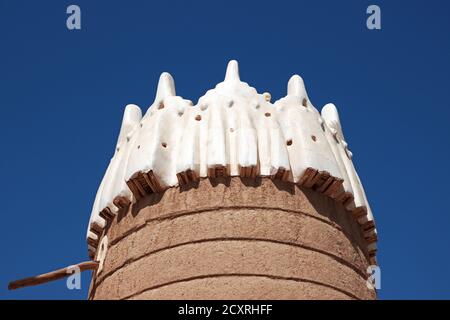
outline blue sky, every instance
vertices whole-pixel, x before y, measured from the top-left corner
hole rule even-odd
[[[174,1],[40,1],[0,0],[0,96],[2,144],[0,162],[2,217],[0,279],[0,299],[86,299],[90,276],[83,274],[82,290],[66,290],[65,280],[11,292],[6,291],[8,281],[87,260],[85,233],[94,196],[114,148],[124,106],[135,102],[145,111],[153,100],[159,74],[166,70],[174,76],[178,94],[194,101],[223,78],[227,61],[234,58],[240,62],[241,78],[261,92],[270,91],[274,100],[285,95],[287,80],[296,72],[304,78],[310,98],[318,109],[328,102],[334,102],[339,109],[344,131],[377,221],[379,236],[379,261],[382,273],[381,299],[450,298],[450,258],[449,161],[450,113],[449,93],[450,59],[450,3],[446,1],[321,1]],[[372,32],[366,28],[366,7],[371,4],[380,5],[382,13],[382,30]],[[66,7],[71,4],[80,5],[82,14],[82,30],[70,32],[66,27]]]

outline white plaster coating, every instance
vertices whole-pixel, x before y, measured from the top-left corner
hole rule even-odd
[[[107,207],[114,213],[118,211],[113,202],[115,196],[123,196],[134,202],[134,198],[126,183],[137,173],[152,171],[161,186],[166,188],[178,185],[177,173],[192,169],[201,177],[207,177],[208,169],[218,166],[227,167],[231,176],[238,176],[240,167],[259,166],[259,176],[271,176],[281,169],[290,171],[289,180],[295,183],[299,181],[307,167],[311,167],[321,171],[327,171],[333,176],[344,180],[344,190],[353,193],[356,207],[364,206],[367,210],[367,216],[361,218],[361,222],[372,221],[373,217],[363,188],[352,161],[352,155],[345,140],[336,107],[328,103],[319,114],[308,97],[302,78],[297,75],[292,76],[288,83],[287,95],[272,104],[270,93],[258,94],[256,90],[240,80],[237,61],[231,60],[228,65],[224,81],[201,97],[196,105],[190,101],[176,95],[174,80],[168,72],[161,74],[155,99],[143,118],[140,108],[134,104],[126,106],[115,152],[107,169],[96,196],[91,215],[87,237],[92,237],[90,227],[94,222],[104,228],[105,222],[99,215],[100,211]]]
[[[132,195],[126,184],[124,177],[125,171],[124,163],[126,163],[129,149],[129,145],[127,142],[129,136],[138,124],[142,117],[142,112],[138,106],[130,104],[126,106],[119,135],[115,151],[98,190],[93,206],[88,231],[88,238],[89,236],[89,230],[93,223],[99,224],[102,228],[105,226],[105,222],[103,218],[99,216],[100,211],[108,206],[115,213],[117,209],[112,202],[114,197],[119,195],[131,198]]]
[[[335,144],[339,153],[335,157],[343,162],[345,169],[342,170],[347,174],[346,180],[350,183],[356,207],[365,206],[367,211],[367,216],[360,219],[364,220],[364,222],[374,220],[364,189],[352,161],[352,153],[348,150],[348,145],[345,141],[337,109],[334,104],[326,104],[321,111],[322,116],[333,135],[336,139],[337,144]]]

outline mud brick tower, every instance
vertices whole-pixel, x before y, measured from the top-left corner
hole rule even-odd
[[[288,82],[287,95],[272,104],[270,93],[259,94],[256,90],[240,80],[237,61],[230,61],[224,80],[198,100],[197,104],[176,95],[173,78],[167,73],[161,74],[155,100],[143,117],[137,105],[126,106],[116,149],[96,195],[87,233],[89,256],[100,263],[92,278],[89,299],[375,299],[376,293],[366,287],[367,267],[375,263],[377,234],[373,217],[362,186],[352,161],[352,155],[344,138],[336,106],[327,103],[319,114],[308,97],[302,79],[295,74]]]

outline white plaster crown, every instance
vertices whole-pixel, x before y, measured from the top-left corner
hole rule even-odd
[[[155,100],[144,115],[138,106],[131,104],[126,106],[115,152],[106,171],[95,198],[87,232],[90,254],[94,254],[102,231],[108,219],[112,218],[119,210],[148,193],[157,192],[197,179],[222,175],[253,177],[259,176],[277,178],[317,190],[343,203],[358,221],[368,242],[368,251],[375,260],[377,234],[372,213],[363,188],[352,161],[352,155],[345,140],[336,107],[332,104],[325,105],[320,114],[312,104],[307,94],[302,78],[297,75],[292,76],[288,83],[286,96],[271,104],[269,93],[259,94],[256,90],[240,80],[237,62],[233,60],[228,63],[225,79],[199,99],[197,104],[176,95],[174,80],[169,73],[161,73]]]

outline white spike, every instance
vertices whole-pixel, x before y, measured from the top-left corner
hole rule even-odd
[[[322,116],[325,121],[330,128],[331,130],[335,132],[334,134],[338,133],[343,138],[342,126],[341,125],[339,117],[338,111],[335,105],[331,103],[328,103],[322,108],[321,113]]]
[[[228,64],[225,77],[225,81],[240,81],[239,73],[239,69],[238,62],[235,60],[231,60]]]
[[[321,113],[322,117],[324,118],[326,122],[331,122],[336,121],[339,125],[340,123],[338,111],[335,105],[331,103],[328,103],[322,108]]]
[[[134,104],[128,104],[125,109],[123,117],[122,125],[125,124],[130,124],[134,125],[138,123],[141,120],[142,116],[142,112],[139,106],[138,106]]]
[[[130,133],[135,126],[141,121],[142,117],[142,112],[138,105],[132,104],[128,104],[125,109],[124,113],[121,127],[117,144],[119,145]]]
[[[175,85],[173,77],[168,73],[167,72],[163,72],[160,76],[158,84],[157,91],[155,99],[155,102],[158,103],[162,101],[165,97],[170,96],[175,96],[176,94]]]
[[[287,94],[292,96],[307,97],[307,95],[303,79],[298,75],[293,75],[288,82]]]

